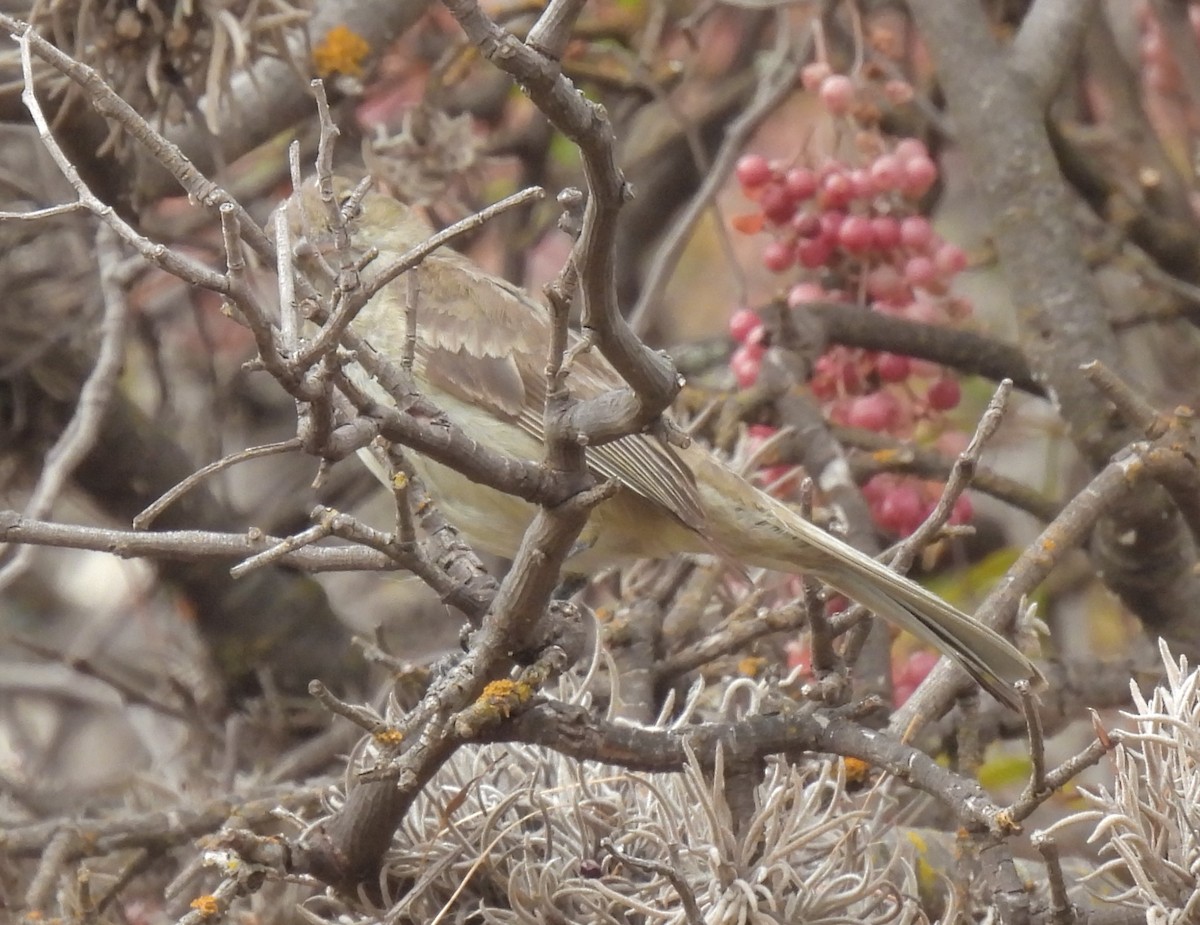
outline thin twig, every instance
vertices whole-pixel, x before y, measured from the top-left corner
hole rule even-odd
[[[1036,832],[1031,838],[1032,844],[1041,855],[1046,866],[1047,874],[1051,897],[1051,906],[1049,912],[1049,925],[1069,925],[1076,920],[1076,910],[1070,899],[1066,884],[1057,843],[1051,835]]]
[[[146,530],[172,504],[206,478],[240,463],[290,452],[301,448],[303,442],[298,438],[291,438],[284,441],[249,448],[237,451],[207,465],[193,473],[166,492],[137,515],[131,523],[136,530]]]
[[[955,502],[969,486],[985,446],[999,428],[1013,388],[1013,381],[1006,379],[1000,383],[980,420],[968,445],[956,458],[939,500],[924,522],[901,544],[891,561],[892,566],[902,572],[907,572],[921,550],[930,544],[951,516]]]
[[[699,219],[715,199],[717,193],[726,181],[746,143],[757,129],[782,103],[795,90],[797,73],[801,62],[811,54],[813,40],[810,32],[801,43],[793,44],[781,10],[779,24],[779,46],[773,51],[774,65],[758,87],[754,98],[745,110],[729,127],[724,141],[701,185],[657,250],[638,301],[630,313],[630,324],[635,333],[644,334]]]

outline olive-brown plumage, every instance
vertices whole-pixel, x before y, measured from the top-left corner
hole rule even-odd
[[[753,486],[698,444],[676,449],[648,434],[635,434],[587,450],[588,464],[598,478],[618,480],[623,489],[594,511],[567,568],[582,575],[616,562],[717,549],[749,565],[812,575],[957,660],[984,688],[1010,707],[1019,704],[1012,686],[1017,680],[1041,681],[1038,669],[1006,640],[925,589],[801,518],[791,508]],[[543,414],[551,323],[547,309],[515,286],[488,274],[462,256],[443,247],[411,271],[417,278],[415,378],[420,389],[469,435],[496,450],[532,461],[543,458]],[[413,454],[413,462],[444,512],[472,542],[493,553],[511,556],[535,511],[529,503],[478,484],[447,467]],[[377,247],[382,261],[394,260],[428,238],[433,230],[416,211],[385,195],[369,192],[346,224],[355,248]],[[404,345],[406,284],[403,277],[381,290],[358,316],[351,327],[384,354],[399,358]],[[292,234],[317,246],[331,238],[327,210],[311,180],[288,202]],[[586,400],[626,384],[597,350],[576,354],[567,381],[573,395]],[[383,403],[391,398],[358,366],[349,373]],[[353,187],[340,179],[334,183],[340,201]]]

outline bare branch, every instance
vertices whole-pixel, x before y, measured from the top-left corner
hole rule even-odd
[[[1027,77],[1043,107],[1047,107],[1057,93],[1080,52],[1086,32],[1100,8],[1099,0],[1038,0],[1031,5],[1014,40],[1012,51],[1012,65],[1015,71]]]

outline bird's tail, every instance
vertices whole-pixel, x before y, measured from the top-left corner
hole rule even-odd
[[[832,572],[820,576],[832,586],[880,616],[933,646],[959,663],[978,684],[999,701],[1018,711],[1021,704],[1013,685],[1020,680],[1030,681],[1036,688],[1043,680],[1041,673],[1033,663],[1002,636],[914,582],[880,565],[892,578],[887,582],[861,581],[862,571]]]
[[[802,518],[797,512],[772,498],[766,498],[769,517],[760,519],[757,526],[783,530],[782,543],[770,543],[775,549],[758,564],[778,569],[799,570],[811,574],[890,622],[920,638],[959,663],[978,684],[1005,705],[1019,710],[1021,704],[1013,685],[1023,679],[1037,686],[1044,680],[1036,666],[1006,639],[919,585]]]

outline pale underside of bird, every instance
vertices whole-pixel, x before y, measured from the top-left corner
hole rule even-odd
[[[566,568],[585,575],[612,564],[684,553],[718,553],[745,565],[810,574],[956,659],[985,689],[1010,706],[1018,705],[1013,682],[1041,679],[1036,667],[1007,641],[925,589],[807,521],[781,501],[756,488],[700,445],[673,446],[652,434],[632,434],[587,450],[588,467],[598,479],[617,481],[620,490],[593,511]],[[409,272],[415,275],[416,340],[413,372],[418,388],[470,436],[495,450],[526,460],[541,460],[545,455],[544,409],[551,328],[549,311],[519,288],[489,274],[458,253],[442,247]],[[525,501],[475,483],[453,469],[413,453],[411,461],[448,518],[482,549],[511,558],[536,509]],[[368,191],[356,213],[345,218],[353,246],[364,253],[368,244],[378,249],[377,267],[393,261],[431,236],[432,227],[412,209],[387,196]],[[356,317],[351,328],[384,355],[399,358],[405,339],[408,284],[403,276],[380,291]],[[595,349],[573,354],[566,387],[578,399],[594,398],[627,384]],[[320,248],[329,238],[329,213],[311,180],[292,199],[288,211],[294,235]],[[347,365],[349,375],[381,403],[393,400],[358,364]],[[334,187],[341,202],[353,185],[340,179]]]

